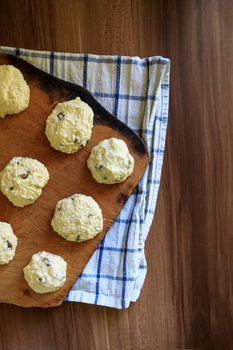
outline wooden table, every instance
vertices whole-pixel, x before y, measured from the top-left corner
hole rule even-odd
[[[148,273],[140,299],[127,310],[121,311],[77,303],[66,303],[60,307],[48,310],[36,309],[23,309],[8,305],[0,305],[0,350],[43,349],[114,349],[156,349],[233,349],[233,338],[232,259],[233,189],[232,185],[233,173],[233,118],[232,114],[233,92],[233,37],[232,33],[233,3],[229,0],[187,1],[107,0],[92,1],[32,0],[0,0],[0,44],[36,49],[106,54],[138,55],[143,56],[160,54],[172,59],[170,116],[166,147],[166,152],[156,214],[146,246],[146,254],[148,262]]]

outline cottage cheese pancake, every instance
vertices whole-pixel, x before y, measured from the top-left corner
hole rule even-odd
[[[58,202],[56,206],[54,216],[52,220],[51,224],[55,232],[56,232],[60,235],[67,240],[71,241],[80,242],[88,240],[93,238],[99,233],[103,230],[103,219],[102,212],[98,204],[92,197],[81,194],[75,194],[71,196],[63,199]]]
[[[42,190],[47,183],[49,179],[49,175],[48,171],[44,165],[40,162],[38,160],[26,157],[14,157],[8,164],[0,173],[0,189],[13,204],[18,207],[23,207],[30,204],[34,203],[38,199],[42,192]]]
[[[28,107],[29,103],[30,95],[30,90],[28,85],[19,69],[18,69],[11,65],[0,65],[0,117],[3,118],[8,114],[13,114],[18,113],[24,110]]]
[[[53,292],[57,290],[62,287],[66,280],[66,274],[67,264],[63,258],[57,255],[47,252],[43,251],[37,253],[33,255],[30,262],[24,269],[24,277],[27,282],[29,287],[37,293],[42,293]]]
[[[11,225],[5,222],[0,222],[0,265],[3,265],[8,263],[14,258],[16,250],[17,244],[17,238],[14,233],[12,229]]]
[[[89,105],[84,102],[79,98],[76,99],[57,104],[57,105],[47,119],[46,124],[46,128],[45,132],[48,139],[52,147],[60,151],[68,154],[77,152],[84,147],[90,138],[92,133],[93,121],[94,114],[92,110]]]
[[[107,184],[112,184],[119,183],[123,181],[132,174],[134,166],[134,159],[129,152],[128,148],[126,144],[123,140],[116,138],[112,138],[101,141],[97,146],[95,146],[92,150],[87,162],[87,165],[91,172],[93,177],[97,182]]]

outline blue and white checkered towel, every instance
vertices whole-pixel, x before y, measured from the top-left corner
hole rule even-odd
[[[127,308],[131,301],[136,301],[144,282],[147,268],[144,252],[144,245],[154,214],[160,181],[168,117],[169,91],[169,81],[170,65],[169,60],[161,57],[151,57],[142,59],[138,57],[108,56],[102,56],[82,54],[72,54],[36,51],[4,47],[0,47],[0,51],[18,55],[43,70],[60,78],[86,87],[105,108],[125,123],[143,138],[148,147],[150,155],[150,162],[147,170],[137,188],[130,197],[126,204],[73,287],[67,296],[66,300],[102,305],[118,308]]]

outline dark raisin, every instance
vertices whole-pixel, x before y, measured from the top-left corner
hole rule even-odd
[[[77,138],[75,138],[74,143],[80,142],[79,141],[79,139]]]
[[[7,248],[10,250],[12,250],[13,246],[12,243],[7,240],[6,242],[7,244]]]
[[[94,214],[93,213],[89,213],[88,216],[88,218],[92,217]]]
[[[102,168],[104,166],[102,165],[96,165],[95,168],[96,169],[98,170]]]
[[[45,263],[47,267],[51,266],[50,260],[49,259],[45,257],[45,258],[42,259],[44,263]]]
[[[106,176],[104,176],[103,179],[106,180],[109,178]]]
[[[14,190],[14,187],[10,187],[9,189],[10,191]]]
[[[47,278],[44,276],[37,279],[42,283],[46,283],[47,282]]]
[[[131,164],[131,160],[129,158],[128,163],[127,169],[130,169]]]
[[[57,114],[57,118],[61,121],[64,120],[65,117],[64,113],[61,112]]]
[[[29,176],[31,172],[29,170],[25,173],[20,175],[21,178],[25,179]]]
[[[80,240],[81,235],[79,235],[76,237],[76,241],[79,242]]]

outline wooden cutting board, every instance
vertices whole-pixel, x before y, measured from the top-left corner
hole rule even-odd
[[[50,174],[50,179],[41,196],[34,204],[23,208],[14,207],[2,193],[0,193],[0,221],[9,222],[18,238],[18,246],[14,260],[7,265],[0,266],[0,302],[10,303],[26,307],[36,306],[41,307],[55,306],[62,303],[66,295],[85,266],[100,242],[114,221],[143,174],[148,164],[148,152],[143,142],[134,132],[104,109],[87,90],[80,86],[60,80],[40,70],[23,60],[11,55],[0,55],[0,64],[11,64],[20,69],[30,87],[31,97],[28,109],[20,114],[0,118],[0,170],[4,167],[13,156],[25,156],[37,159],[45,164]],[[44,132],[45,128],[45,120],[57,103],[79,97],[91,106],[95,114],[93,131],[91,139],[85,148],[73,155],[66,155],[51,148]],[[50,224],[57,201],[75,193],[81,193],[92,196],[98,203],[102,209],[104,218],[104,230],[92,240],[81,243],[68,242],[53,231]],[[86,166],[86,162],[91,150],[99,141],[111,137],[116,137],[124,140],[135,160],[135,166],[133,174],[123,183],[112,185],[102,185],[95,182]],[[62,256],[68,262],[67,281],[61,289],[53,293],[37,294],[30,289],[23,277],[23,267],[27,265],[32,255],[42,249]]]

